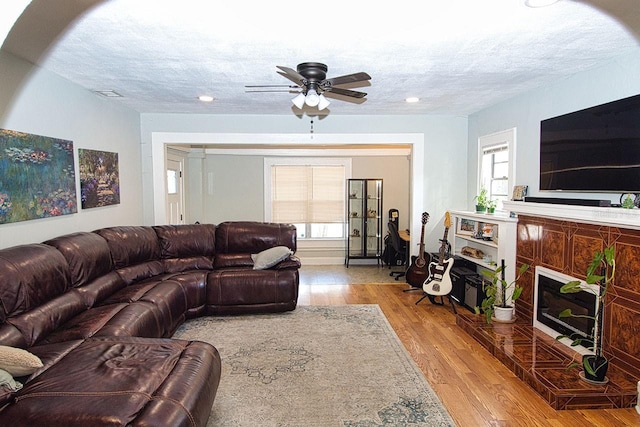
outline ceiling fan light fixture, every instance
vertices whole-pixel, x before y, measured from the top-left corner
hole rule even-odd
[[[207,95],[202,95],[197,98],[202,102],[211,102],[215,99],[211,96]]]
[[[330,105],[330,101],[322,94],[320,94],[319,97],[318,110],[323,110],[329,106]]]
[[[292,102],[297,108],[302,109],[305,102],[305,94],[303,93],[301,93],[292,99]]]
[[[320,101],[320,98],[318,94],[315,89],[309,89],[306,96],[305,101],[306,104],[311,107],[317,107]]]
[[[410,103],[416,103],[420,101],[421,100],[417,97],[409,97],[405,99],[405,102]]]

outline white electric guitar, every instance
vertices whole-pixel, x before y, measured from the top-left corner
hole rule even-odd
[[[450,271],[453,265],[454,261],[453,257],[445,259],[448,251],[448,240],[447,242],[448,231],[451,225],[450,213],[446,212],[444,221],[445,229],[443,239],[441,240],[442,244],[439,251],[439,262],[430,262],[429,271],[429,277],[423,282],[423,290],[429,297],[433,303],[433,296],[444,296],[449,295],[453,287],[450,275]]]

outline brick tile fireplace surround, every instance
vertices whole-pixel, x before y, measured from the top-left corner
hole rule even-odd
[[[516,307],[518,321],[512,325],[487,325],[475,315],[463,313],[457,317],[457,323],[523,380],[538,392],[555,409],[604,408],[632,407],[637,404],[637,383],[640,378],[640,211],[617,208],[589,207],[516,202],[505,202],[505,209],[518,213],[517,240],[517,265],[527,262],[531,267],[519,282],[524,289]],[[535,266],[541,266],[583,280],[594,251],[615,244],[616,254],[616,276],[605,303],[603,337],[603,350],[610,360],[609,383],[605,386],[590,385],[578,379],[578,371],[564,369],[576,353],[533,327],[534,304]]]

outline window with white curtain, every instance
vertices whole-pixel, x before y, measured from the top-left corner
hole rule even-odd
[[[350,172],[350,161],[347,167],[342,160],[328,159],[302,159],[274,159],[268,162],[265,158],[265,179],[268,183],[265,193],[265,212],[271,217],[266,220],[279,223],[290,223],[296,225],[299,239],[344,239],[346,180]]]
[[[479,173],[478,182],[478,191],[482,188],[487,189],[489,199],[493,200],[499,203],[498,208],[501,209],[501,202],[505,200],[509,200],[514,181],[515,171],[515,128],[507,130],[479,138],[479,154],[478,159],[479,163],[478,168]]]

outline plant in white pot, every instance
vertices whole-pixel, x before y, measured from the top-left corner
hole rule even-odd
[[[572,362],[568,368],[583,366],[584,372],[584,379],[588,381],[602,383],[606,382],[606,375],[609,363],[603,353],[602,342],[602,328],[604,301],[609,286],[614,280],[616,267],[615,258],[615,246],[610,246],[601,251],[596,251],[591,262],[587,268],[585,281],[571,281],[562,286],[560,290],[561,293],[576,293],[585,291],[594,294],[596,298],[596,310],[594,316],[574,314],[570,309],[566,309],[559,313],[560,318],[572,317],[589,319],[593,321],[593,327],[592,334],[587,338],[577,334],[567,335],[560,335],[556,339],[568,338],[572,340],[572,346],[587,344],[585,347],[594,353],[582,356],[582,363]]]
[[[509,322],[513,321],[514,313],[514,303],[521,295],[523,288],[516,283],[528,269],[530,265],[523,263],[520,267],[516,277],[510,284],[505,278],[505,271],[506,267],[503,260],[500,266],[495,271],[489,270],[482,271],[482,274],[490,280],[483,283],[483,289],[486,295],[482,302],[480,307],[475,307],[476,314],[484,313],[487,323],[491,323],[492,319],[498,322]]]

